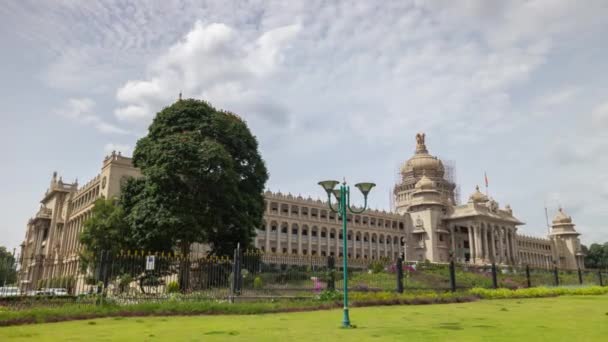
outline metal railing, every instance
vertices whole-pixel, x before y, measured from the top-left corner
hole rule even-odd
[[[214,257],[199,253],[192,253],[186,256],[169,253],[130,252],[114,253],[101,253],[87,264],[73,259],[46,258],[42,257],[0,260],[0,305],[23,304],[58,304],[70,302],[95,303],[94,298],[101,295],[125,304],[151,300],[160,301],[176,296],[188,300],[283,297],[293,298],[312,297],[327,289],[343,291],[342,259],[331,256],[281,255],[236,249],[231,257]],[[423,290],[452,291],[477,287],[488,288],[521,288],[541,286],[569,286],[592,285],[606,286],[608,282],[608,270],[580,270],[544,269],[525,266],[472,265],[468,264],[393,261],[388,259],[349,259],[348,285],[350,291],[379,291],[402,292]]]

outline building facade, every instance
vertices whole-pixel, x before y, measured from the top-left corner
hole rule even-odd
[[[289,194],[266,192],[263,226],[256,228],[255,246],[268,253],[347,257],[359,259],[397,259],[402,253],[408,261],[448,262],[452,258],[460,262],[481,265],[495,263],[502,265],[517,265],[528,264],[535,267],[557,267],[573,269],[584,266],[579,237],[572,219],[560,209],[553,220],[550,234],[546,237],[531,237],[520,234],[518,230],[523,223],[515,217],[510,206],[500,207],[499,203],[476,189],[465,204],[455,204],[454,193],[457,185],[445,178],[445,168],[441,160],[429,154],[423,134],[417,134],[415,154],[402,165],[400,182],[394,187],[395,212],[368,210],[360,214],[349,214],[347,237],[341,235],[342,218],[329,210],[326,202]],[[38,280],[78,274],[79,235],[83,228],[83,223],[90,217],[93,204],[97,198],[111,198],[119,195],[121,183],[127,178],[140,176],[139,170],[132,165],[131,159],[114,152],[103,160],[101,173],[80,188],[77,182],[67,184],[54,172],[49,188],[42,198],[40,209],[28,222],[24,241],[21,246],[20,281],[24,289],[30,289]],[[343,238],[347,239],[347,251],[343,252]]]

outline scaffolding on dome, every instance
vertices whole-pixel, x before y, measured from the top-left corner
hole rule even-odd
[[[443,161],[445,171],[444,178],[451,183],[455,185],[454,192],[454,205],[461,205],[460,196],[460,187],[457,182],[456,171],[456,162],[453,160],[446,160],[439,158]]]
[[[402,181],[401,169],[402,163],[398,163],[394,168],[394,184],[392,188],[390,189],[388,194],[389,198],[389,203],[391,211],[394,212],[396,211],[395,199],[395,195],[394,191],[395,189]]]

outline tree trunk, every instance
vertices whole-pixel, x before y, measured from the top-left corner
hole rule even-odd
[[[186,293],[189,286],[190,267],[189,258],[190,247],[190,243],[186,241],[182,241],[180,244],[181,258],[179,270],[179,288],[182,293]]]

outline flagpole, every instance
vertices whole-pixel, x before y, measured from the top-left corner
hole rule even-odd
[[[484,170],[485,189],[486,187],[486,196],[489,196],[488,187],[488,181],[487,174]]]

